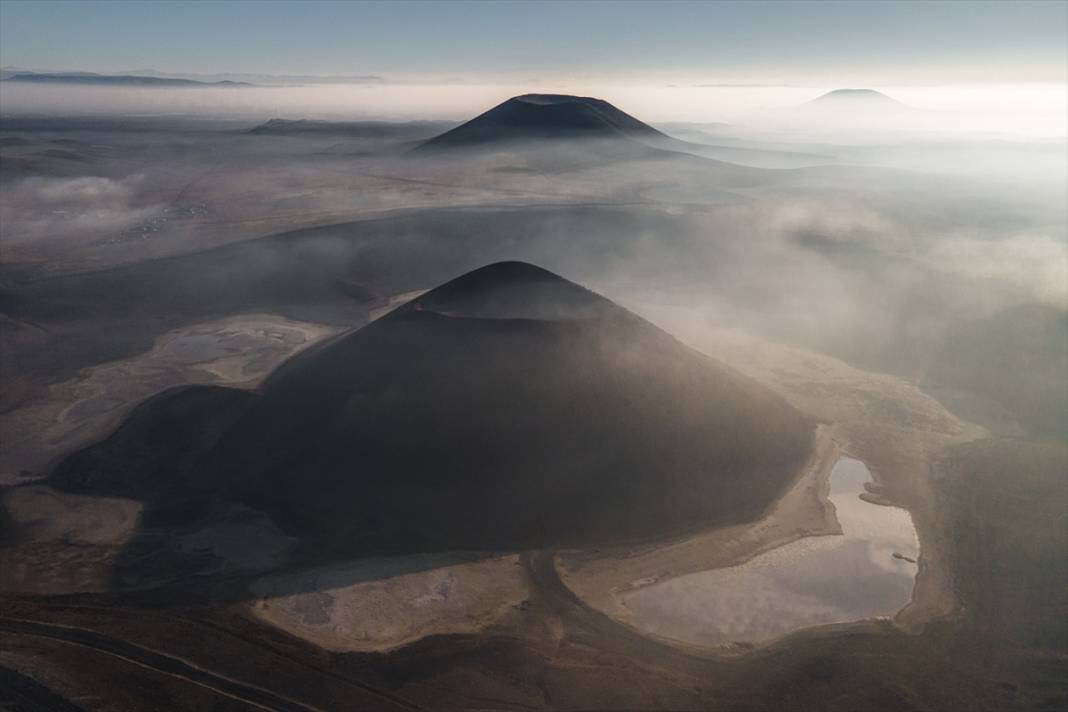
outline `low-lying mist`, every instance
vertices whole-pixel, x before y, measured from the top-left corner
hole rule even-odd
[[[112,118],[64,132],[62,120],[9,119],[1,137],[7,314],[37,324],[66,315],[72,361],[60,365],[49,337],[5,336],[26,367],[68,374],[103,354],[116,359],[148,344],[159,329],[235,313],[272,312],[299,319],[351,325],[398,294],[428,288],[494,260],[525,259],[592,287],[706,351],[725,328],[800,346],[929,385],[982,394],[1033,432],[1059,433],[1065,425],[1054,404],[1068,366],[1059,337],[1068,318],[1068,217],[1064,200],[1066,149],[1061,140],[989,140],[975,135],[937,142],[910,132],[824,135],[816,144],[805,130],[768,132],[756,124],[711,127],[683,135],[706,145],[652,146],[626,141],[513,144],[476,150],[415,151],[440,125],[411,124],[393,133],[352,124],[249,133],[257,122],[204,126],[196,119]],[[58,109],[84,97],[141,100],[155,95],[162,111],[215,98],[217,109],[306,116],[327,105],[310,101],[296,114],[296,96],[338,102],[334,87],[140,90],[47,87]],[[351,87],[381,113],[418,114],[416,108],[381,101],[398,86]],[[445,102],[420,98],[444,114],[487,88],[469,89]],[[767,168],[782,157],[817,156],[796,168]],[[961,342],[978,361],[957,369]],[[730,147],[731,162],[710,157],[709,148]],[[70,313],[92,315],[84,324],[70,323]],[[137,131],[123,131],[123,121],[137,121]]]
[[[124,233],[160,213],[164,206],[152,203],[149,195],[139,188],[144,176],[135,175],[118,180],[96,176],[84,176],[72,178],[32,177],[14,183],[0,194],[0,221],[4,225],[6,247],[17,251],[27,243],[52,239],[66,240]]]
[[[115,115],[183,114],[188,116],[239,117],[253,120],[269,118],[388,119],[427,119],[464,120],[508,97],[534,91],[601,97],[650,122],[730,123],[735,129],[791,140],[803,136],[825,139],[832,136],[840,143],[877,141],[893,134],[898,143],[931,139],[930,134],[948,136],[1064,137],[1068,132],[1068,86],[1052,84],[985,85],[975,84],[916,87],[877,87],[901,103],[896,108],[847,112],[807,104],[834,87],[766,86],[683,84],[631,84],[536,80],[528,81],[502,80],[492,83],[446,82],[404,82],[312,84],[286,86],[116,87],[67,84],[0,83],[0,99],[4,114]]]

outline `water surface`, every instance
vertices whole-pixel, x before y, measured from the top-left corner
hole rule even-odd
[[[841,457],[830,474],[830,499],[844,534],[806,538],[772,550],[738,566],[697,572],[645,587],[623,597],[625,605],[633,612],[632,624],[645,632],[697,645],[716,646],[763,643],[807,627],[892,616],[910,601],[918,566],[919,544],[911,516],[903,509],[872,504],[859,498],[871,476],[863,462]]]

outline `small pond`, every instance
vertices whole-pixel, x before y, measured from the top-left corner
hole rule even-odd
[[[871,475],[865,465],[856,459],[840,458],[831,472],[829,497],[844,534],[805,538],[764,553],[739,566],[703,571],[670,579],[638,590],[624,597],[624,604],[634,613],[630,623],[644,632],[700,646],[765,643],[795,631],[814,626],[893,616],[910,601],[918,568],[919,544],[910,514],[904,509],[873,504],[860,498]]]

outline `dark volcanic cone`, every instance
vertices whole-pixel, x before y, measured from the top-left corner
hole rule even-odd
[[[655,143],[669,138],[664,134],[603,100],[594,98],[552,94],[529,94],[511,98],[473,119],[426,142],[419,150],[441,149],[518,143],[549,140],[594,139],[613,141],[637,141]]]
[[[507,262],[484,267],[443,285],[373,323],[296,356],[270,376],[253,402],[236,399],[234,418],[212,416],[225,430],[213,438],[181,421],[198,415],[167,410],[184,442],[206,443],[203,457],[180,476],[169,466],[161,491],[181,479],[181,496],[207,495],[238,501],[267,512],[285,529],[328,556],[467,548],[486,550],[601,543],[666,535],[705,525],[749,520],[758,516],[795,476],[810,450],[813,422],[766,389],[687,347],[653,325],[592,292],[530,264]],[[110,469],[122,467],[131,446],[121,429],[112,440],[67,460],[56,477],[87,490]],[[144,461],[144,444],[137,445],[139,477],[151,479],[161,470]],[[154,446],[173,460],[174,447]]]

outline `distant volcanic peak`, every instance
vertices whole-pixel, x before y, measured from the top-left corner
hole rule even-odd
[[[465,274],[434,289],[401,308],[400,312],[423,311],[434,312],[456,317],[507,319],[567,320],[600,316],[610,312],[625,313],[622,309],[603,297],[547,270],[528,263],[516,261],[505,261],[488,265]]]
[[[571,103],[608,103],[595,98],[589,97],[581,97],[573,95],[559,94],[538,94],[533,93],[516,96],[511,100],[538,105],[562,104]]]
[[[831,91],[814,100],[809,104],[819,104],[845,102],[864,104],[901,105],[898,101],[878,91],[870,89],[861,89],[845,88]]]
[[[443,147],[543,140],[576,139],[663,139],[664,134],[601,99],[558,94],[526,94],[509,99],[466,123],[427,142],[423,147]]]

